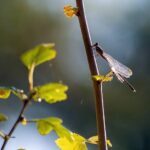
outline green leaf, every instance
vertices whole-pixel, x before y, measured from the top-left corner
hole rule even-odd
[[[59,137],[66,137],[66,138],[71,140],[71,133],[68,129],[61,125],[58,125],[54,126],[54,129],[56,133],[58,136]]]
[[[6,87],[0,87],[0,99],[5,99],[9,98],[9,97],[11,93],[11,89],[10,89]]]
[[[92,144],[98,144],[98,136],[93,136],[88,139],[87,140],[86,142]],[[112,147],[112,146],[111,142],[108,138],[107,141],[106,141],[108,146],[111,147]]]
[[[65,92],[68,90],[68,87],[65,85],[58,83],[50,83],[40,86],[34,88],[33,91],[35,91],[36,94],[35,94],[33,98],[34,98],[35,101],[39,101],[37,100],[42,99],[44,100],[48,103],[54,103],[60,101],[66,100],[67,98],[67,96]]]
[[[97,81],[107,82],[112,81],[113,77],[113,72],[112,71],[107,74],[105,75],[93,75],[92,78]]]
[[[42,135],[46,135],[50,133],[53,129],[53,126],[50,124],[48,124],[50,123],[45,120],[40,120],[38,121],[37,122],[37,126],[38,132]]]
[[[75,133],[72,133],[72,139],[71,141],[69,140],[65,137],[58,138],[55,142],[60,149],[63,150],[87,150],[87,147],[85,143],[86,139],[83,137]]]
[[[4,140],[5,139],[5,135],[1,130],[0,133],[0,138],[1,136]]]
[[[50,133],[51,131],[55,131],[58,136],[61,137],[65,137],[70,140],[71,140],[71,132],[66,128],[62,125],[62,120],[58,118],[54,117],[50,117],[48,118],[38,119],[34,119],[34,121],[36,121],[37,128],[38,132],[42,135],[46,135]]]
[[[15,88],[16,87],[11,87],[12,93],[20,99],[20,100],[24,100],[28,98],[28,97],[24,92],[23,90]]]
[[[23,90],[18,89],[14,87],[0,87],[0,99],[5,99],[9,98],[9,97],[11,93],[11,92],[20,99],[23,100],[27,98],[27,96],[24,92]]]
[[[36,66],[52,59],[56,57],[56,51],[53,49],[54,45],[53,43],[44,43],[46,44],[41,44],[37,46],[32,49],[31,49],[26,52],[21,56],[21,60],[25,66],[29,69],[31,69],[31,66],[34,64]]]
[[[39,119],[35,119],[38,131],[41,135],[46,135],[50,133],[54,128],[56,125],[60,125],[62,122],[62,120],[58,118],[54,117],[48,117],[50,118]]]
[[[2,122],[8,120],[8,117],[3,114],[0,114],[0,122]]]

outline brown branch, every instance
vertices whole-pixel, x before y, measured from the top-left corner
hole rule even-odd
[[[8,134],[7,136],[6,134],[4,141],[2,145],[1,150],[5,150],[4,149],[7,143],[11,137],[13,133],[22,119],[24,112],[29,103],[32,98],[33,94],[32,93],[30,97],[29,95],[29,98],[23,101],[23,105],[18,117],[16,121],[12,127],[9,133]]]
[[[79,21],[82,34],[85,47],[88,61],[89,66],[91,74],[92,75],[98,75],[99,73],[96,61],[95,56],[93,52],[92,43],[90,33],[89,31],[87,22],[86,17],[84,11],[84,9],[83,0],[76,0],[76,3],[78,8],[78,12],[77,14]],[[95,104],[96,110],[97,129],[98,133],[99,141],[99,150],[105,150],[109,149],[107,147],[106,141],[107,139],[106,135],[105,118],[104,108],[103,99],[102,82],[99,83],[93,80],[93,83],[96,100]]]

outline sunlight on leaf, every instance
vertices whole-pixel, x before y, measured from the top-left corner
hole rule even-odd
[[[112,144],[110,140],[107,140],[107,145],[110,147],[112,147]]]
[[[24,100],[28,98],[28,97],[24,92],[23,90],[15,88],[16,87],[11,87],[12,93],[20,99],[20,100]]]
[[[107,82],[112,81],[113,77],[113,73],[111,72],[107,73],[109,74],[103,75],[94,75],[92,76],[94,80],[98,81]]]
[[[46,44],[41,44],[37,46],[32,49],[31,49],[26,52],[21,56],[21,60],[25,66],[29,69],[31,69],[31,66],[34,64],[36,66],[43,63],[56,57],[56,51],[53,49],[54,45],[53,43],[44,43]]]
[[[62,120],[58,118],[54,117],[48,117],[50,118],[36,119],[35,119],[37,127],[38,130],[41,135],[45,135],[49,134],[53,129],[54,131],[54,127],[61,124],[62,122]]]
[[[8,120],[8,117],[3,114],[0,114],[0,122],[2,122]]]
[[[72,133],[72,139],[71,141],[69,140],[65,137],[58,138],[55,142],[60,149],[63,150],[87,150],[87,147],[85,143],[86,139],[83,137],[75,133]]]
[[[53,129],[53,127],[48,121],[43,119],[44,120],[41,120],[37,121],[37,128],[38,132],[42,135],[46,135],[50,133]]]
[[[66,137],[67,139],[71,139],[71,132],[66,128],[62,125],[62,120],[60,118],[52,117],[48,117],[50,118],[36,119],[32,120],[35,121],[37,126],[38,131],[41,135],[45,135],[49,134],[52,130],[56,132],[56,134],[60,137]]]
[[[26,118],[24,118],[21,120],[21,124],[25,126],[25,124],[26,126],[28,122]]]
[[[48,103],[53,103],[65,100],[67,99],[67,96],[65,92],[68,90],[68,87],[65,85],[58,83],[50,83],[40,86],[36,87],[33,89],[36,93],[33,98],[34,98],[35,101],[38,101],[39,98],[46,101]]]
[[[71,133],[68,129],[61,125],[58,125],[54,127],[54,129],[56,133],[58,136],[59,137],[65,137],[70,140],[71,140]]]
[[[4,87],[0,87],[0,99],[5,99],[9,98],[9,97],[11,93],[11,89]]]
[[[5,139],[5,135],[1,130],[0,132],[0,137],[4,139]]]
[[[93,136],[88,139],[87,140],[86,142],[92,144],[98,144],[98,136]],[[106,141],[108,146],[111,147],[112,147],[111,141],[109,140]]]
[[[71,18],[69,17],[73,17],[77,14],[78,10],[77,8],[73,7],[70,5],[66,5],[64,8],[64,12],[65,16]]]

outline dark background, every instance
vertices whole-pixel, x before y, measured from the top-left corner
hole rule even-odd
[[[26,118],[36,118],[52,116],[63,118],[64,125],[72,131],[80,134],[87,138],[96,134],[96,126],[94,100],[93,91],[85,52],[78,21],[76,17],[68,19],[64,16],[63,11],[64,5],[69,4],[75,5],[75,1],[63,0],[12,0],[0,0],[0,86],[15,86],[19,88],[27,90],[28,86],[27,81],[27,70],[20,62],[19,57],[24,51],[44,42],[55,42],[58,54],[56,59],[48,63],[42,65],[37,68],[35,72],[35,85],[43,84],[50,81],[55,82],[62,81],[69,86],[68,97],[67,101],[51,105],[44,103],[33,103],[26,112]],[[99,42],[106,51],[118,60],[130,67],[133,71],[133,76],[129,80],[135,87],[138,93],[132,93],[127,87],[120,83],[115,79],[110,83],[104,84],[104,95],[106,119],[107,131],[108,137],[111,141],[113,145],[112,150],[146,150],[150,149],[150,111],[149,107],[150,103],[149,93],[150,77],[150,63],[149,59],[150,53],[150,15],[149,11],[150,5],[150,0],[134,0],[130,1],[108,0],[91,0],[85,2],[86,11],[93,42]],[[54,142],[57,136],[53,133],[47,136],[43,137],[39,135],[34,124],[25,126],[20,125],[14,133],[15,139],[11,139],[7,145],[6,150],[15,150],[20,147],[24,147],[28,150],[58,150]],[[10,121],[0,124],[0,128],[7,133],[13,124],[20,109],[21,103],[15,96],[11,96],[9,100],[0,100],[0,112],[8,115]],[[98,58],[99,67],[102,73],[106,73],[109,69],[105,62]],[[96,150],[98,146],[89,146],[89,150]],[[4,141],[0,138],[0,144]]]

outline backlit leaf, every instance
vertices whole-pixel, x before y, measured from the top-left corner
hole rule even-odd
[[[60,137],[65,137],[69,139],[71,136],[71,134],[69,130],[62,125],[62,120],[58,118],[54,117],[48,117],[50,118],[36,119],[32,120],[35,121],[37,126],[38,131],[41,135],[45,135],[49,134],[52,130],[56,132],[56,134]]]
[[[50,133],[55,127],[55,126],[59,125],[58,126],[62,123],[62,120],[58,118],[54,117],[48,117],[50,118],[36,119],[37,128],[40,134],[42,135],[46,135]]]
[[[98,144],[98,136],[93,136],[88,139],[87,140],[86,142],[92,144]],[[111,140],[108,140],[106,141],[108,146],[111,147],[112,147],[112,145],[110,141]]]
[[[66,137],[66,138],[71,140],[71,134],[69,130],[63,126],[61,125],[58,125],[54,126],[54,129],[56,133],[59,137]]]
[[[76,15],[78,11],[78,8],[73,7],[70,5],[66,5],[64,8],[64,13],[66,17],[72,17]]]
[[[20,99],[22,100],[27,99],[27,95],[25,94],[23,90],[15,88],[16,87],[0,87],[0,99],[5,99],[9,98],[10,94],[12,93]]]
[[[25,119],[24,116],[20,122],[21,124],[25,126],[25,124],[26,126],[28,122],[26,118]]]
[[[37,122],[37,126],[38,132],[42,135],[46,135],[50,133],[53,129],[53,127],[48,121],[44,120],[40,120],[38,121]]]
[[[20,99],[20,100],[24,100],[28,98],[28,97],[24,92],[23,90],[15,88],[16,87],[11,87],[12,93]]]
[[[3,115],[5,114],[0,114],[0,122],[2,122],[8,120],[7,116]]]
[[[65,137],[58,138],[55,142],[60,149],[63,150],[87,150],[87,147],[85,143],[86,139],[83,137],[75,133],[72,133],[72,139],[71,141],[69,140]]]
[[[107,82],[112,81],[113,77],[113,73],[111,72],[107,73],[109,74],[103,75],[96,75],[92,76],[94,80],[98,81]]]
[[[1,136],[4,140],[5,139],[5,135],[1,130],[0,133],[0,138]]]
[[[54,45],[53,43],[44,43],[46,44],[41,44],[37,46],[32,49],[31,49],[24,53],[21,57],[21,59],[24,65],[29,69],[31,69],[32,65],[36,66],[45,62],[54,58],[55,58],[56,54],[56,51],[53,49]]]
[[[36,87],[33,89],[35,92],[36,93],[33,98],[34,98],[35,101],[38,101],[40,99],[44,100],[49,103],[54,103],[60,101],[66,100],[67,96],[65,92],[68,90],[68,87],[65,85],[58,83],[50,83],[40,86]]]
[[[9,97],[11,93],[11,89],[4,87],[0,87],[0,99],[5,99],[9,98]]]

